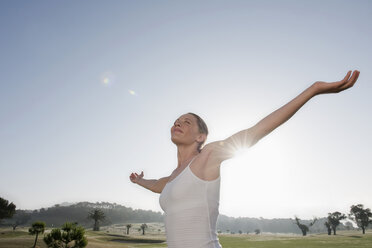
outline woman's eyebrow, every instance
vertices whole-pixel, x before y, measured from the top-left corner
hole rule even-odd
[[[186,117],[185,116],[184,120],[188,120],[188,121],[192,122],[192,120],[190,118]],[[175,122],[178,121],[180,121],[180,118],[178,118],[178,120],[177,118]],[[181,117],[181,119],[182,119],[182,118]]]

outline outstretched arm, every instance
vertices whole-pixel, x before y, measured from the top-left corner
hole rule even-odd
[[[351,71],[349,71],[343,80],[329,83],[318,81],[313,84],[299,95],[289,102],[264,118],[252,127],[238,132],[224,140],[210,143],[205,146],[205,149],[211,151],[214,157],[221,161],[228,159],[234,156],[235,151],[240,148],[249,147],[257,143],[261,139],[292,117],[303,105],[313,97],[320,94],[337,93],[349,88],[355,84],[360,72],[355,70],[351,77]]]
[[[132,173],[130,176],[130,180],[134,183],[136,183],[141,186],[156,193],[161,193],[163,189],[168,181],[170,177],[165,177],[158,179],[145,179],[144,180],[143,175],[144,177],[143,170],[139,176],[137,173]]]

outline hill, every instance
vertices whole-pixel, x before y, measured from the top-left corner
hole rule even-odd
[[[157,212],[150,210],[134,209],[114,203],[104,202],[98,202],[94,203],[88,202],[81,202],[77,203],[69,203],[57,204],[51,207],[34,210],[17,210],[17,214],[27,213],[30,217],[24,225],[26,226],[35,221],[44,221],[48,227],[53,227],[60,226],[67,221],[72,222],[77,222],[86,228],[91,228],[94,222],[87,218],[89,212],[97,208],[101,209],[104,213],[107,219],[100,226],[117,224],[132,223],[143,223],[158,222],[163,223],[164,216],[161,212]],[[294,220],[289,218],[285,219],[271,219],[243,217],[235,218],[220,214],[217,223],[217,228],[220,233],[237,233],[240,231],[243,233],[253,233],[255,229],[260,229],[261,232],[272,233],[288,233],[301,234],[299,228],[294,224]],[[310,230],[310,233],[316,233],[327,232],[324,223],[327,218],[320,218]],[[17,215],[12,218],[3,221],[3,226],[8,226],[16,221]],[[338,228],[338,230],[354,229],[352,227],[341,224]],[[301,223],[308,224],[311,220],[302,220]]]

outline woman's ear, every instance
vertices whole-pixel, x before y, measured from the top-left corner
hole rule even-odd
[[[199,143],[203,143],[206,139],[208,137],[204,134],[199,134],[197,137],[196,141]]]

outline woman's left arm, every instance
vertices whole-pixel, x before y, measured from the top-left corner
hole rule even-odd
[[[210,143],[205,146],[206,149],[212,150],[214,155],[221,161],[228,159],[234,156],[234,152],[239,148],[249,147],[257,143],[261,139],[285,122],[289,119],[308,101],[313,97],[320,94],[333,93],[338,93],[353,86],[357,80],[360,72],[355,70],[351,76],[351,71],[349,71],[343,80],[329,83],[318,81],[313,84],[299,95],[289,102],[264,118],[252,127],[238,132],[224,140]]]

